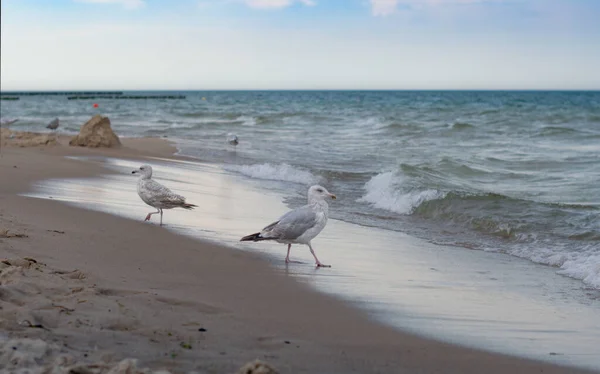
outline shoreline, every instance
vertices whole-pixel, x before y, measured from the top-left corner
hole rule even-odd
[[[119,332],[105,337],[102,321],[106,316],[92,307],[86,312],[99,314],[97,322],[91,321],[86,336],[77,335],[62,319],[64,315],[46,317],[56,324],[60,338],[70,346],[89,346],[91,334],[102,337],[105,347],[121,342],[126,348],[117,351],[113,359],[134,356],[143,339],[149,347],[139,356],[142,363],[179,372],[195,370],[195,365],[206,365],[222,372],[231,372],[256,356],[271,363],[282,372],[432,372],[463,373],[487,371],[492,373],[515,372],[577,373],[587,371],[471,349],[423,338],[385,326],[372,320],[346,302],[318,293],[297,281],[274,271],[259,256],[202,241],[192,239],[149,225],[104,213],[81,209],[59,202],[16,196],[29,190],[34,181],[51,178],[90,177],[107,171],[95,164],[65,158],[65,156],[157,157],[184,159],[167,153],[175,149],[163,139],[138,139],[125,141],[122,149],[96,150],[59,146],[39,148],[3,148],[0,170],[10,182],[0,185],[1,222],[16,232],[25,232],[29,237],[1,239],[0,246],[9,245],[10,256],[35,258],[53,269],[76,268],[86,276],[78,281],[86,287],[109,291],[91,292],[90,296],[100,304],[116,300],[125,306],[118,317]],[[163,327],[173,326],[170,334],[148,337],[150,320]],[[155,360],[156,352],[166,350],[181,350],[177,357]],[[182,338],[193,339],[192,347],[201,346],[201,350],[181,348]],[[35,334],[47,339],[57,338],[56,334],[42,330]],[[172,309],[160,316],[154,315],[158,304]],[[14,336],[31,335],[30,328],[11,332]],[[135,327],[132,331],[121,329],[130,321]],[[205,328],[207,333],[198,338],[198,328]],[[190,321],[187,326],[174,325],[185,319]],[[68,318],[76,318],[78,306],[74,310]],[[196,322],[198,311],[205,322]],[[61,234],[44,230],[58,230],[66,234]],[[72,350],[75,355],[84,353]]]

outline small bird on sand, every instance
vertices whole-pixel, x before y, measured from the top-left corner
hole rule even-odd
[[[56,118],[54,120],[49,123],[46,127],[47,128],[52,130],[56,130],[59,126],[59,120],[60,119]]]
[[[185,202],[185,197],[174,193],[168,188],[153,180],[152,177],[152,167],[149,165],[142,165],[139,169],[133,170],[131,174],[140,174],[137,186],[137,192],[141,199],[147,204],[157,209],[157,212],[148,213],[144,221],[149,221],[152,215],[155,214],[160,213],[160,224],[162,227],[163,209],[170,209],[179,207],[189,210],[197,206]]]
[[[311,245],[311,240],[315,238],[325,227],[328,219],[329,207],[326,199],[336,199],[336,196],[330,193],[323,187],[315,184],[308,189],[308,204],[299,208],[293,210],[285,214],[277,221],[272,223],[264,228],[260,232],[243,237],[240,241],[258,241],[271,240],[288,245],[287,254],[285,262],[290,263],[289,257],[292,244],[304,244],[308,246],[312,255],[315,259],[317,267],[331,267],[321,263],[317,257]]]
[[[228,133],[227,136],[227,141],[230,145],[237,146],[239,143],[238,137],[234,134],[232,133]]]

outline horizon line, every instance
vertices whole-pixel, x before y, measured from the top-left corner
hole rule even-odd
[[[332,88],[314,89],[282,89],[272,88],[250,89],[221,89],[208,88],[204,89],[63,89],[55,90],[49,89],[17,90],[0,90],[0,94],[36,93],[53,92],[133,92],[137,91],[144,92],[201,92],[210,91],[233,92],[271,91],[274,92],[295,92],[299,91],[310,92],[317,92],[321,91],[330,92],[348,91],[369,92],[595,92],[600,91],[600,88],[542,88],[544,89],[532,88],[515,89],[507,88],[473,89],[452,89],[448,88],[432,89],[394,89],[379,89],[375,88],[369,89],[354,89],[350,88],[336,89]]]

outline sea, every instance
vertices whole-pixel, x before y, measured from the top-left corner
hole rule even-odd
[[[240,175],[266,191],[282,193],[289,208],[304,204],[307,186],[320,183],[339,197],[331,211],[332,218],[368,227],[400,232],[435,244],[510,255],[554,268],[558,275],[578,279],[585,287],[600,289],[600,92],[502,91],[203,91],[157,92],[123,92],[123,95],[183,95],[180,99],[128,100],[98,97],[90,100],[68,100],[66,95],[21,96],[18,101],[0,101],[2,119],[18,118],[11,128],[17,130],[47,131],[44,126],[56,117],[60,120],[59,134],[76,134],[83,123],[96,113],[108,116],[116,133],[128,137],[162,137],[174,141],[182,155],[218,165],[228,172]],[[234,147],[225,141],[229,132],[237,135],[240,143]]]

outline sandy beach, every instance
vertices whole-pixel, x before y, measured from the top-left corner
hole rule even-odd
[[[389,328],[373,320],[347,303],[317,292],[292,278],[274,270],[259,256],[210,242],[192,239],[150,224],[76,207],[57,201],[39,199],[18,195],[30,190],[33,183],[45,179],[93,177],[110,171],[100,165],[66,156],[105,156],[135,160],[151,157],[171,158],[176,149],[162,138],[123,139],[123,148],[102,150],[69,147],[67,138],[58,138],[56,144],[28,147],[3,144],[0,162],[0,266],[0,372],[44,372],[48,368],[87,367],[88,372],[106,372],[126,358],[138,359],[138,367],[181,373],[234,373],[247,362],[257,359],[267,362],[282,373],[582,373],[586,371],[447,344]],[[120,369],[125,373],[127,362]]]

